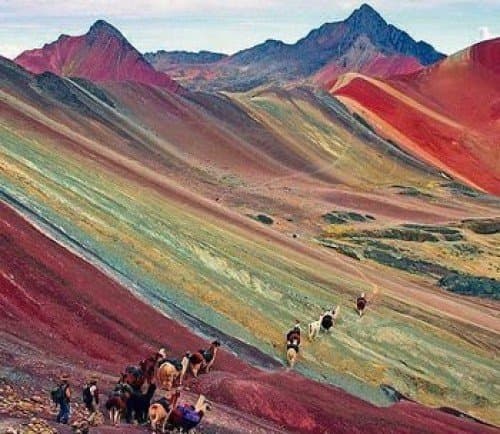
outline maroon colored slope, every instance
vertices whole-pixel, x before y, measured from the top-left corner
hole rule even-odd
[[[93,267],[40,233],[10,208],[0,202],[0,336],[10,336],[31,346],[42,364],[45,357],[64,359],[68,363],[115,374],[127,364],[140,359],[166,340],[174,354],[207,345],[189,331],[138,300],[131,293],[108,278]],[[451,416],[410,402],[405,402],[383,409],[374,407],[341,391],[286,372],[265,373],[251,367],[223,350],[216,362],[216,371],[202,377],[196,388],[206,393],[211,399],[231,406],[237,410],[277,422],[294,431],[314,433],[445,433],[494,433],[495,429]]]
[[[46,45],[42,48],[25,51],[15,59],[17,63],[33,73],[41,73],[47,71],[60,75],[86,78],[96,82],[105,81],[134,81],[162,87],[176,92],[180,86],[166,74],[156,71],[144,58],[123,36],[119,31],[107,23],[100,20],[95,23],[85,35],[75,37],[63,35],[56,41]]]

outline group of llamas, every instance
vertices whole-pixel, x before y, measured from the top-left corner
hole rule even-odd
[[[135,421],[139,423],[146,423],[150,420],[152,431],[165,433],[167,429],[176,429],[182,432],[188,432],[195,428],[201,421],[206,412],[210,410],[210,404],[204,396],[200,395],[195,405],[184,404],[179,406],[180,389],[188,371],[196,379],[201,372],[208,373],[215,361],[218,349],[221,344],[217,341],[213,341],[208,349],[195,352],[187,352],[179,359],[169,358],[165,349],[161,349],[156,353],[140,362],[138,366],[130,366],[126,368],[105,404],[112,425],[118,425],[124,417],[129,424]],[[158,388],[164,391],[164,396],[151,402]],[[147,391],[143,393],[143,387],[147,383]]]
[[[319,318],[319,319],[308,324],[308,337],[311,342],[318,338],[321,332],[330,333],[337,320],[340,310],[340,305],[324,312]],[[301,342],[301,336],[300,321],[297,321],[295,326],[286,334],[286,357],[289,368],[292,369],[295,365],[299,354]],[[356,299],[356,310],[360,318],[363,314],[367,305],[367,299],[364,292]]]
[[[212,342],[209,348],[192,353],[188,352],[178,359],[169,358],[165,349],[161,349],[156,353],[140,362],[138,366],[128,366],[121,375],[120,379],[107,401],[105,406],[108,411],[110,421],[114,425],[118,425],[124,416],[129,424],[136,420],[140,423],[150,422],[153,432],[165,433],[167,429],[177,429],[182,432],[188,432],[198,426],[206,412],[210,410],[210,404],[202,394],[194,405],[185,404],[178,405],[182,386],[185,378],[188,373],[195,379],[202,372],[209,373],[215,361],[220,344],[217,340]],[[319,319],[308,324],[308,338],[312,342],[319,337],[320,333],[330,333],[338,317],[340,310],[340,305],[324,312]],[[299,322],[286,334],[286,359],[290,368],[294,367],[299,353],[301,334]],[[366,298],[363,292],[356,300],[356,310],[361,318],[367,304]],[[164,396],[151,402],[158,388],[164,391]],[[142,392],[144,384],[148,384],[146,392]]]

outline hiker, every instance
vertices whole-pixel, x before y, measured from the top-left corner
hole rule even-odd
[[[69,375],[65,374],[60,377],[60,382],[56,389],[51,392],[53,402],[57,405],[59,405],[59,412],[56,418],[57,423],[67,424],[69,420],[70,414],[70,407],[71,391],[69,383]]]
[[[96,415],[98,410],[99,400],[99,391],[97,385],[97,376],[92,376],[89,382],[84,386],[82,394],[85,406],[89,412],[89,416],[88,420],[91,425],[94,425]]]
[[[367,304],[367,300],[365,296],[365,293],[364,292],[357,298],[356,303],[356,309],[360,317],[363,315],[365,309]]]

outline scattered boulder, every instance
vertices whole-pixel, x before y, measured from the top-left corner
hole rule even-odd
[[[15,426],[11,426],[1,433],[10,434],[58,434],[58,430],[50,426],[45,420],[35,417],[24,423],[21,423]]]
[[[484,251],[475,245],[463,243],[458,243],[453,245],[452,244],[452,248],[455,253],[456,256],[465,256],[463,255],[471,256],[475,256],[484,253]]]
[[[374,221],[375,217],[368,215],[364,215],[354,212],[335,211],[331,211],[323,215],[322,217],[327,223],[332,224],[346,224],[350,222],[366,222],[369,220]]]
[[[274,220],[270,217],[264,214],[259,214],[256,216],[256,220],[259,221],[264,224],[268,225],[272,225],[274,222]]]
[[[251,215],[253,214],[247,214],[248,217],[252,218],[252,219],[267,225],[271,225],[274,223],[274,219],[269,216],[265,214]]]

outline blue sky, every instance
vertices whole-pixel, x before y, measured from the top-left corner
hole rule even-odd
[[[120,29],[133,45],[143,52],[148,51],[181,49],[195,51],[202,49],[230,53],[252,46],[270,38],[294,42],[325,22],[342,20],[364,2],[355,0],[203,0],[146,0],[140,1],[112,0],[0,0],[0,54],[11,58],[26,49],[37,47],[54,40],[62,33],[73,35],[83,34],[96,19],[105,19]],[[482,39],[500,35],[500,0],[374,0],[369,3],[381,13],[387,21],[405,30],[416,39],[429,41],[440,51],[450,54]]]

